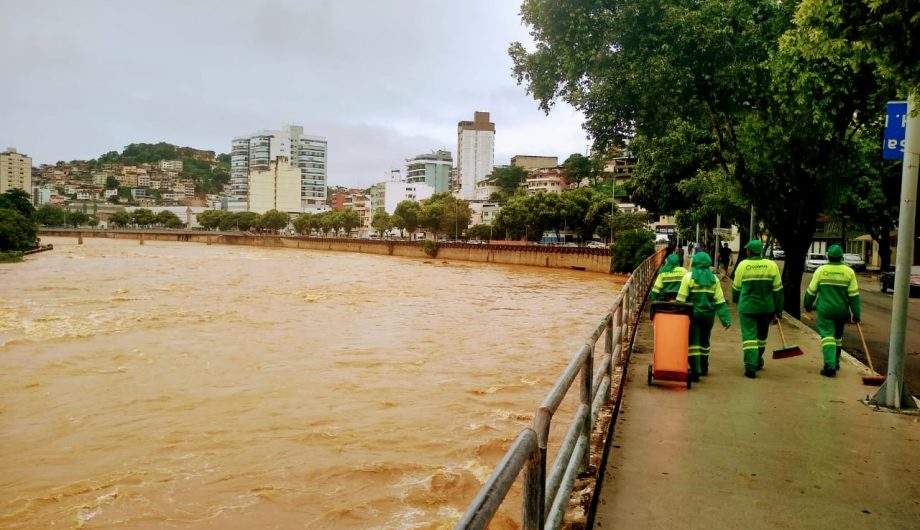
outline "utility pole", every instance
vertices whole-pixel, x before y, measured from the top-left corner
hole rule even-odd
[[[755,237],[754,231],[755,223],[755,215],[754,204],[751,205],[750,214],[749,236],[748,241],[753,240]],[[746,242],[741,242],[743,246]]]
[[[896,265],[890,334],[889,356],[886,380],[872,399],[877,404],[896,409],[918,409],[917,404],[904,381],[905,344],[910,275],[913,258],[914,230],[917,194],[918,165],[920,167],[920,115],[914,101],[920,94],[914,93],[908,97],[901,188]]]
[[[616,178],[614,174],[611,179],[612,188],[611,197],[612,200],[611,205],[611,211],[610,234],[610,244],[614,243],[613,242],[613,228],[614,230],[613,222],[613,218],[615,214],[616,206],[615,194],[616,182]]]

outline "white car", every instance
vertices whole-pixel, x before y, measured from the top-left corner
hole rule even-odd
[[[851,267],[855,271],[862,272],[866,271],[866,265],[863,259],[857,254],[845,253],[843,256],[843,262],[847,265]]]
[[[827,258],[824,254],[810,253],[807,257],[805,265],[805,270],[809,272],[813,272],[820,266],[828,263],[829,262]]]

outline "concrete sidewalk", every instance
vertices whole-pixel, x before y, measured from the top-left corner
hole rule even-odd
[[[783,322],[788,341],[805,349],[806,356],[774,361],[769,352],[782,346],[775,325],[770,328],[765,368],[754,381],[743,377],[737,316],[733,315],[733,328],[724,331],[718,324],[714,330],[710,374],[688,391],[684,386],[666,383],[646,386],[646,370],[652,349],[651,325],[646,319],[640,327],[598,507],[595,529],[684,527],[705,528],[920,528],[920,416],[877,411],[859,402],[876,389],[861,385],[862,366],[846,355],[837,378],[827,379],[818,374],[822,364],[818,340],[811,331]]]

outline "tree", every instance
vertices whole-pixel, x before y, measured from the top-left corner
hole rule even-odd
[[[262,214],[259,225],[272,231],[277,231],[287,226],[290,220],[289,214],[273,209]]]
[[[17,188],[12,188],[1,194],[0,195],[0,208],[5,208],[15,210],[28,219],[32,218],[35,211],[29,194],[22,190]]]
[[[421,207],[418,202],[410,200],[405,200],[398,203],[394,211],[394,215],[398,217],[400,224],[397,228],[406,230],[411,236],[417,231],[420,225]]]
[[[119,183],[117,179],[115,177],[111,176],[107,176],[105,184],[105,188],[108,189],[116,189],[119,187]]]
[[[387,213],[383,208],[377,208],[375,211],[371,221],[371,225],[377,232],[380,237],[385,237],[386,232],[392,227],[390,216]]]
[[[648,214],[643,212],[633,212],[617,211],[606,224],[606,233],[612,233],[614,242],[619,235],[625,232],[646,229],[648,228]]]
[[[66,224],[66,214],[63,209],[49,204],[45,204],[38,208],[34,214],[33,219],[40,224],[46,226],[62,226]]]
[[[17,210],[8,208],[0,208],[0,251],[19,251],[26,250],[35,246],[37,242],[37,227],[35,223],[24,216]]]
[[[517,166],[504,166],[500,167],[495,167],[492,172],[486,179],[491,184],[498,187],[505,196],[513,195],[520,187],[526,178],[528,173],[525,169]]]
[[[124,211],[120,211],[112,214],[109,218],[109,223],[115,226],[119,227],[123,227],[127,226],[133,222],[132,215]]]
[[[228,213],[220,210],[206,210],[196,215],[197,222],[201,227],[207,230],[211,230],[217,228],[220,224],[221,218]]]
[[[465,237],[468,239],[487,241],[491,239],[494,234],[492,225],[488,224],[477,224],[468,228],[465,233]]]
[[[613,272],[630,273],[655,251],[654,244],[655,236],[652,231],[645,229],[635,229],[622,232],[611,247],[611,265]]]
[[[804,256],[812,240],[818,214],[832,205],[833,191],[849,186],[854,174],[854,133],[880,114],[880,104],[893,94],[880,80],[876,65],[843,47],[828,46],[818,55],[820,31],[799,16],[793,24],[796,3],[767,0],[703,0],[689,3],[676,0],[637,0],[627,9],[609,9],[606,5],[578,0],[526,0],[521,10],[525,22],[532,26],[537,48],[531,53],[518,43],[510,48],[517,76],[546,110],[560,97],[586,113],[586,126],[599,152],[635,137],[630,147],[638,156],[637,174],[651,159],[639,149],[645,145],[669,156],[658,160],[659,173],[679,179],[718,172],[725,182],[737,183],[744,201],[753,204],[768,230],[780,240],[787,253],[784,279],[788,312],[798,316]],[[667,150],[662,139],[680,126],[684,146],[692,147],[687,157]]]
[[[562,174],[568,184],[573,184],[577,185],[584,181],[589,180],[593,184],[597,184],[597,177],[602,173],[602,165],[598,160],[584,156],[579,153],[573,153],[563,162],[563,170]]]
[[[220,217],[218,222],[218,226],[219,230],[224,231],[234,231],[238,230],[238,218],[239,212],[224,212]]]
[[[471,216],[469,205],[466,201],[454,197],[448,193],[438,193],[421,202],[420,209],[419,226],[429,229],[436,236],[441,233],[455,233],[455,238],[459,237],[460,233],[468,227]]]
[[[362,221],[360,214],[349,206],[340,212],[340,217],[342,228],[345,230],[346,234],[350,236],[352,230],[361,225]]]
[[[176,214],[171,211],[167,210],[162,210],[156,214],[155,219],[155,223],[169,228],[175,228],[177,225],[180,226],[182,225],[181,221]]]
[[[313,215],[309,213],[303,213],[293,219],[292,223],[294,227],[298,234],[305,235],[309,234],[312,229],[313,225]]]
[[[73,212],[67,212],[66,218],[69,225],[75,228],[88,223],[90,219],[89,215],[83,212],[79,211]]]
[[[132,219],[135,225],[142,227],[146,227],[155,224],[157,221],[156,215],[149,209],[145,208],[138,208],[132,212]]]

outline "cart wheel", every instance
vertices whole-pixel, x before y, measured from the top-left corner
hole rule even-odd
[[[649,386],[651,386],[653,382],[653,373],[652,366],[650,365],[646,368],[648,368],[648,372],[647,381]]]
[[[686,387],[688,390],[691,389],[692,385],[692,381],[690,376],[688,372],[688,377],[686,383]]]

